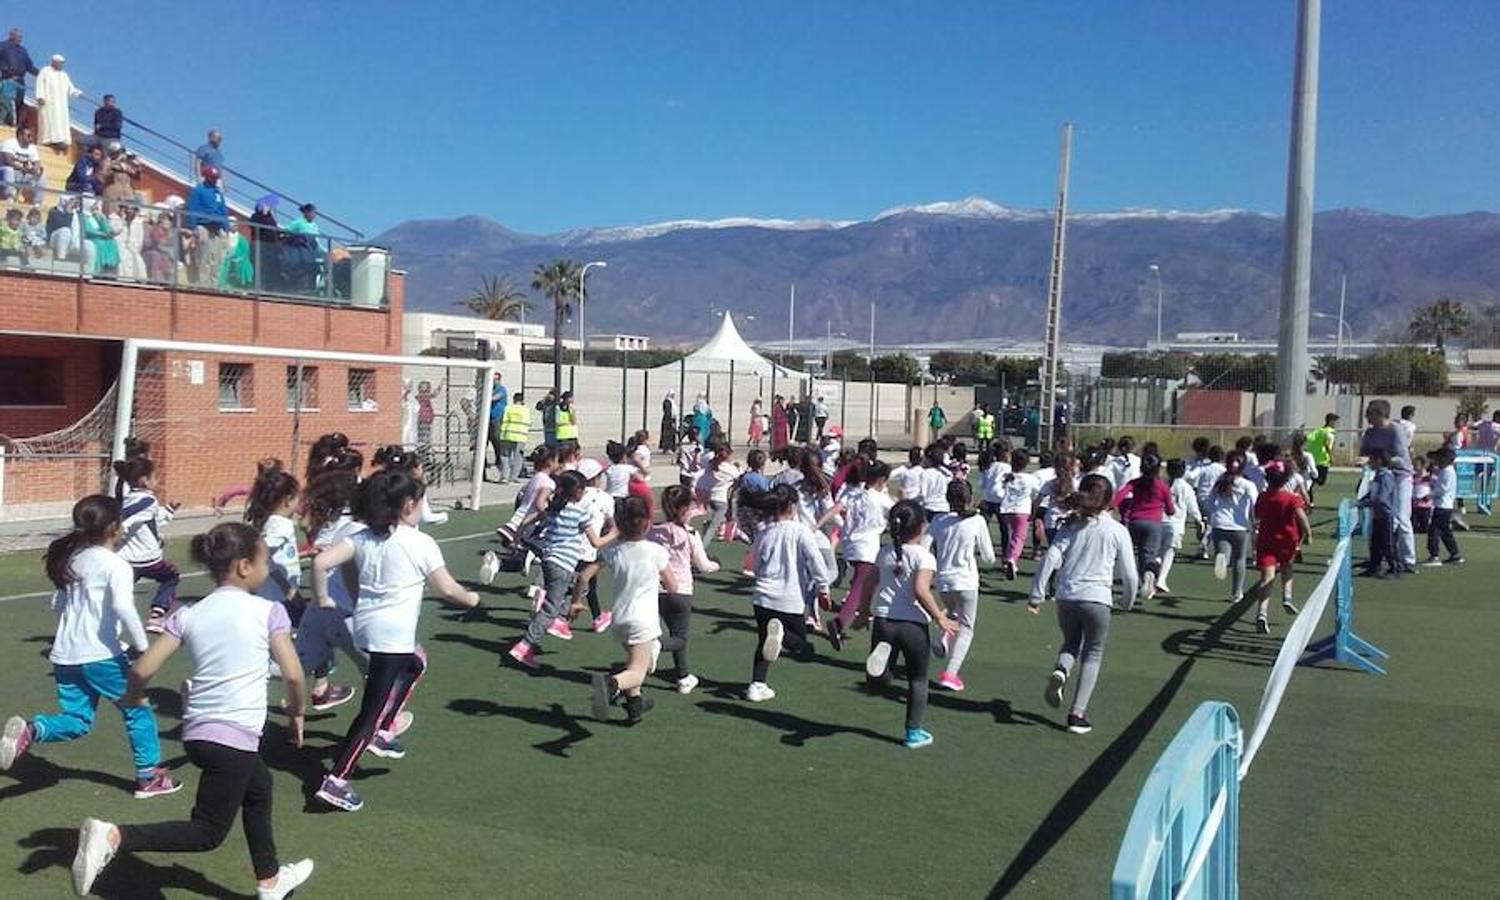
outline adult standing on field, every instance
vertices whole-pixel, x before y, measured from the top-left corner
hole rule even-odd
[[[676,448],[679,429],[679,422],[677,410],[677,397],[675,389],[669,389],[664,396],[662,403],[662,416],[659,432],[660,436],[659,445],[662,452],[672,452]]]
[[[503,453],[501,447],[501,423],[509,403],[509,392],[502,382],[502,375],[497,370],[491,382],[489,432],[487,439],[494,453],[497,469],[502,466]]]
[[[577,414],[573,402],[573,392],[565,391],[561,396],[555,409],[555,439],[558,444],[575,447],[579,446],[579,435]]]
[[[935,398],[928,412],[929,427],[931,431],[931,435],[934,440],[941,435],[942,430],[947,426],[947,419],[946,414],[942,407]]]
[[[557,400],[556,389],[554,386],[536,405],[536,410],[541,413],[542,424],[544,433],[544,445],[550,447],[557,445]]]
[[[514,401],[506,406],[499,423],[498,463],[500,484],[508,484],[518,480],[531,424],[531,409],[526,405],[524,394],[518,391],[514,397]]]
[[[773,451],[785,448],[789,442],[789,419],[784,395],[774,395],[772,410],[771,448]]]
[[[1377,449],[1385,453],[1388,467],[1395,478],[1396,496],[1392,516],[1396,540],[1396,552],[1401,572],[1415,572],[1416,555],[1414,535],[1411,518],[1412,479],[1413,469],[1405,429],[1390,421],[1390,403],[1383,399],[1374,399],[1366,405],[1366,420],[1368,425],[1360,439],[1360,456],[1367,457]]]

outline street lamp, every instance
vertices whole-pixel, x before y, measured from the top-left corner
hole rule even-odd
[[[1155,274],[1158,285],[1157,298],[1157,313],[1156,334],[1157,348],[1160,352],[1163,338],[1163,286],[1161,268],[1156,264],[1151,264],[1148,269]]]
[[[603,261],[592,261],[585,264],[580,271],[580,285],[578,301],[579,344],[578,365],[582,366],[584,362],[584,353],[586,345],[586,337],[584,327],[584,311],[585,283],[586,275],[590,268],[595,267],[603,268],[607,267],[607,263]]]
[[[1311,311],[1310,316],[1317,318],[1321,318],[1336,321],[1338,325],[1336,336],[1336,343],[1335,358],[1342,358],[1346,328],[1349,332],[1349,343],[1352,344],[1352,330],[1341,315]]]

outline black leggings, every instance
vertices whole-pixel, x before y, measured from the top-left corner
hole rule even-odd
[[[762,657],[762,649],[767,633],[768,624],[774,620],[779,620],[783,626],[783,650],[798,650],[808,645],[805,617],[801,612],[793,613],[782,612],[757,605],[753,607],[757,628],[757,641],[754,652],[752,670],[752,682],[764,683],[768,672],[769,662]]]
[[[189,760],[202,771],[190,820],[141,825],[120,825],[120,851],[181,852],[207,852],[220,846],[231,829],[237,812],[241,813],[243,826],[257,880],[276,876],[280,868],[272,828],[272,777],[258,753],[232,748],[214,742],[189,740],[183,746]]]
[[[922,728],[928,701],[928,667],[931,648],[927,625],[918,622],[877,618],[872,621],[871,648],[882,642],[888,643],[892,649],[885,673],[877,680],[883,685],[891,683],[897,656],[904,657],[909,686],[907,700],[906,729]]]
[[[1437,558],[1440,542],[1451,558],[1461,557],[1461,553],[1452,529],[1453,508],[1439,509],[1434,508],[1427,532],[1428,557]]]
[[[659,613],[667,627],[668,635],[660,639],[661,649],[674,653],[675,677],[679,681],[690,673],[687,649],[691,611],[692,596],[687,594],[663,593],[659,595]]]
[[[360,711],[351,724],[331,773],[335,778],[346,779],[378,731],[388,729],[426,670],[425,654],[419,647],[416,653],[369,653],[369,664]]]

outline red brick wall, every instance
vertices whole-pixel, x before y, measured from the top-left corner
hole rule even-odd
[[[68,427],[93,408],[115,376],[119,358],[118,346],[110,342],[0,335],[0,358],[9,357],[33,358],[55,361],[55,371],[62,382],[63,405],[42,407],[0,406],[0,435],[12,438],[30,437]]]
[[[1192,425],[1226,427],[1241,427],[1247,424],[1244,406],[1245,393],[1238,391],[1189,389],[1181,393],[1178,399],[1178,423],[1182,425]]]

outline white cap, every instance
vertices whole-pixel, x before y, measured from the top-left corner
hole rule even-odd
[[[51,62],[61,63],[65,63],[65,57],[61,54],[53,54],[51,58]]]
[[[591,458],[585,458],[578,463],[576,470],[584,479],[586,483],[596,478],[604,471],[604,467],[596,460]]]

